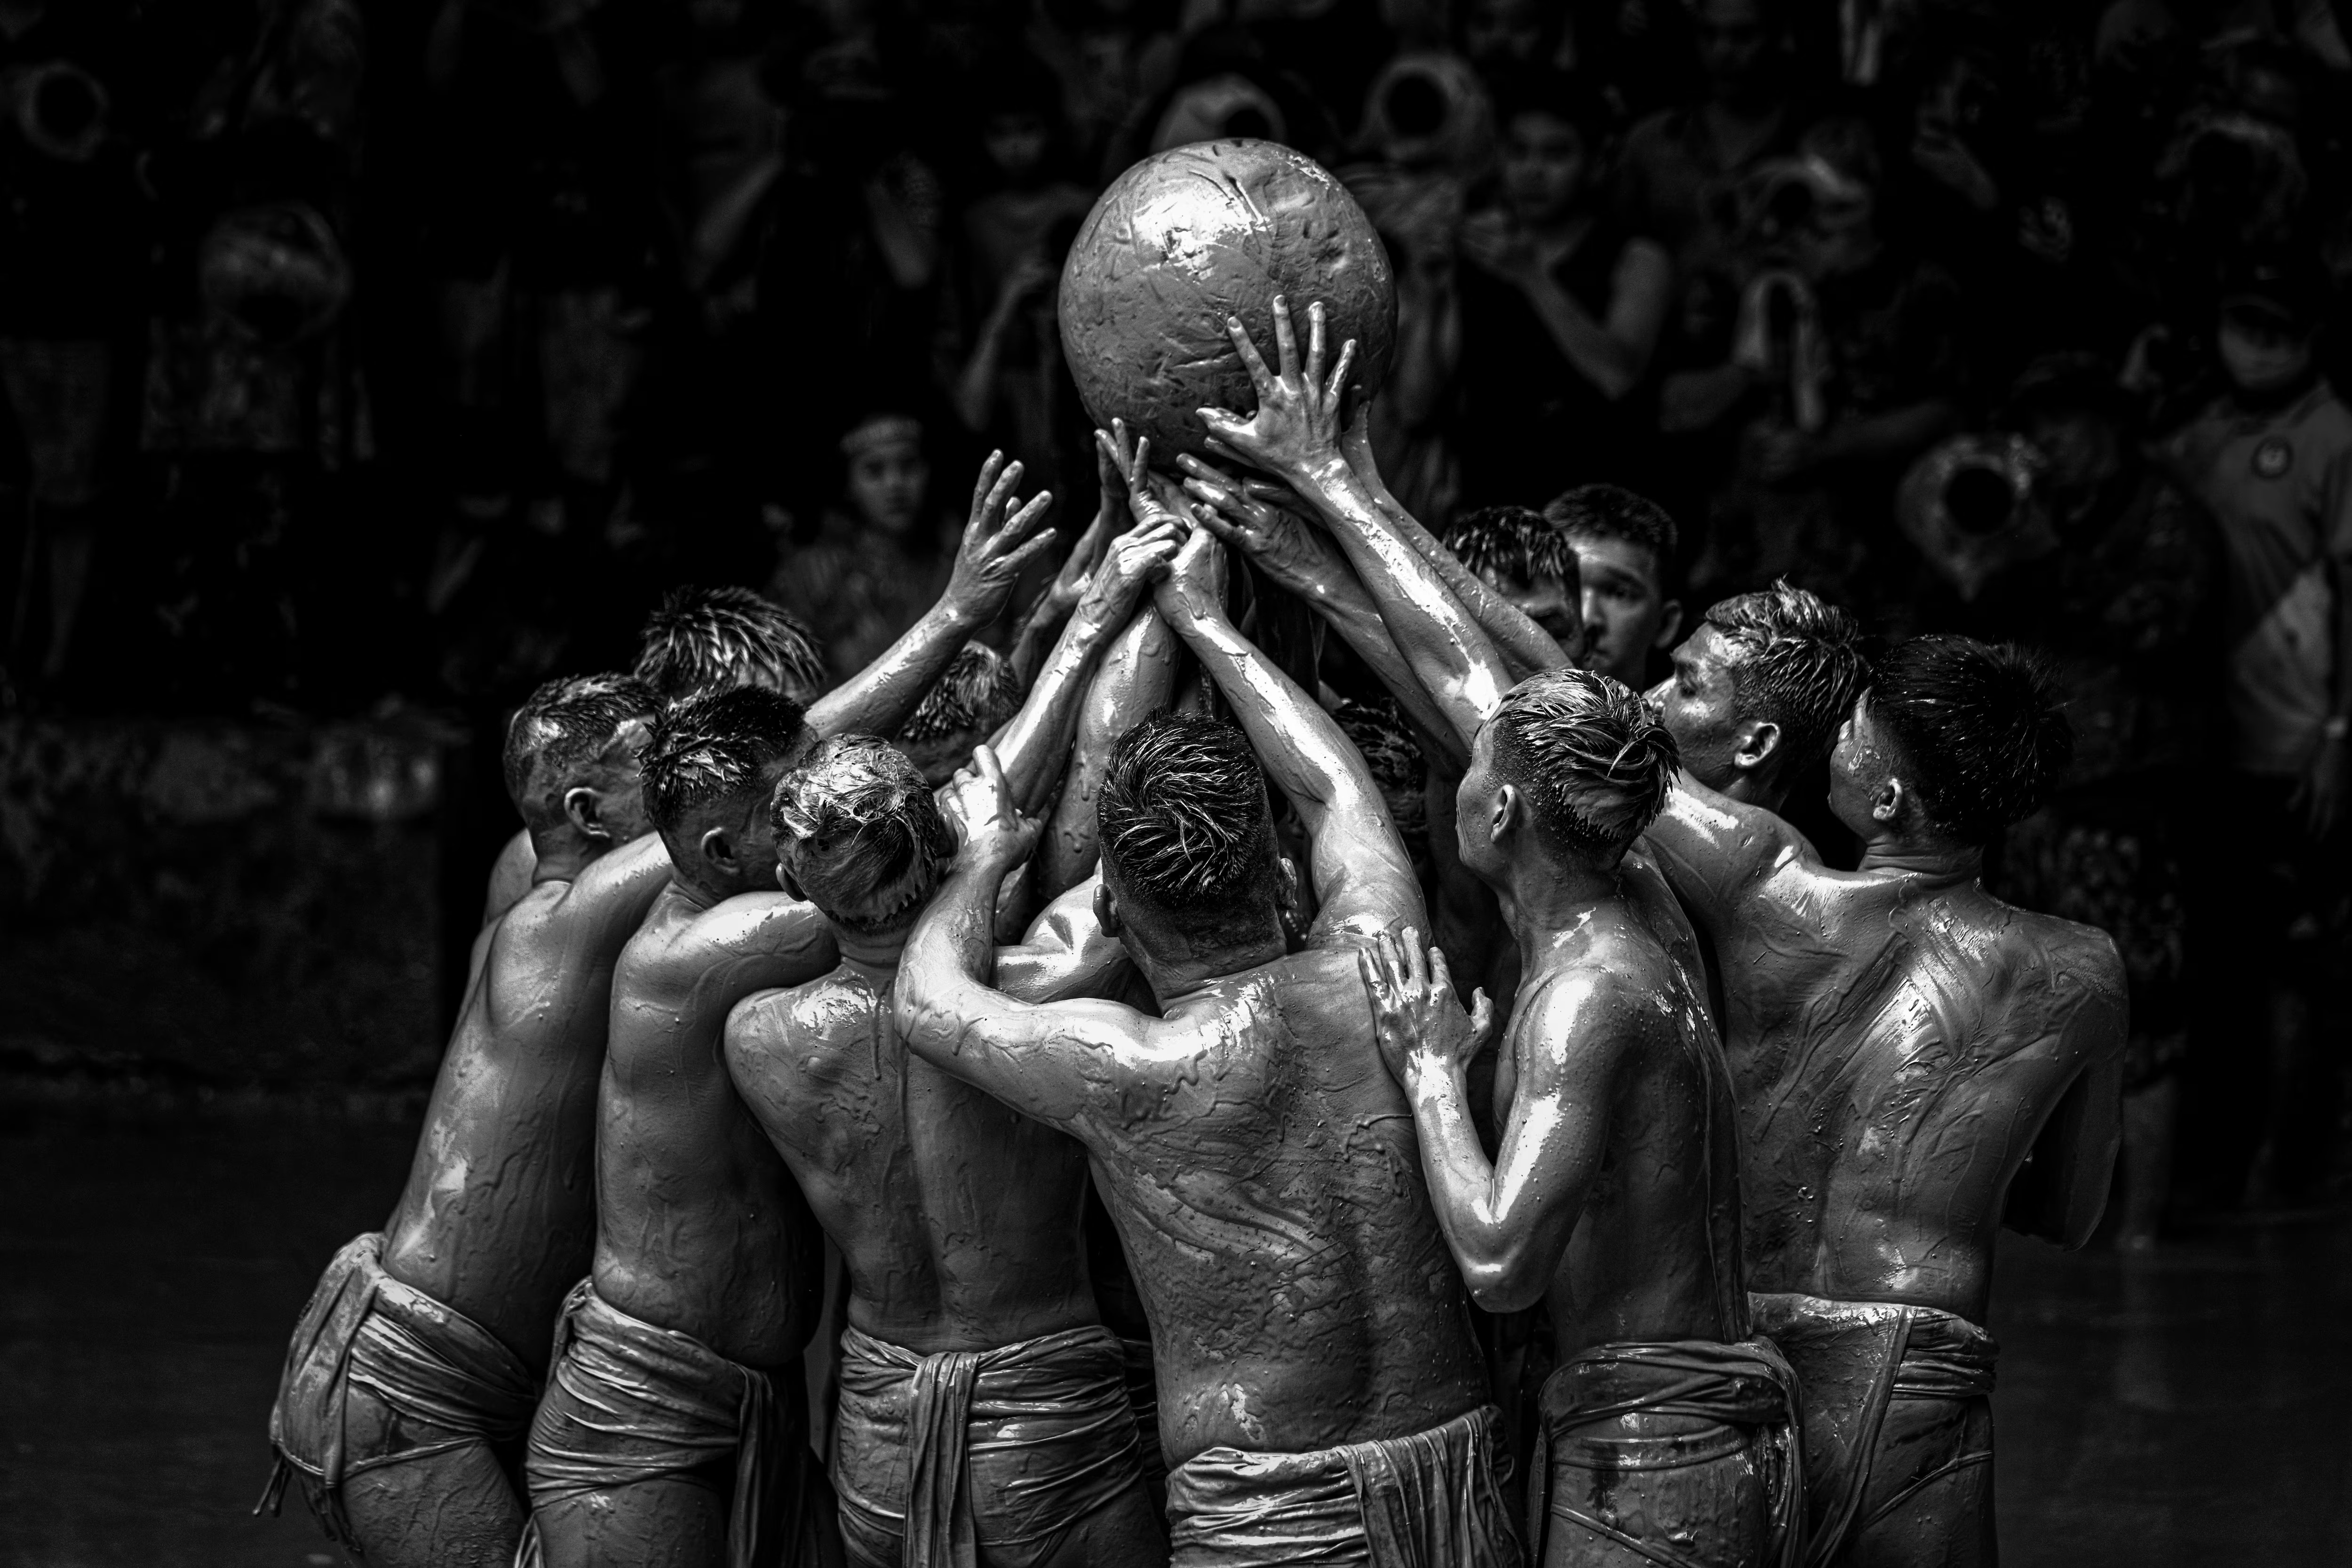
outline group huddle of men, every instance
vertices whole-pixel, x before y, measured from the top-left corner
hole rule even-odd
[[[1018,466],[986,465],[946,595],[873,666],[820,695],[797,628],[748,594],[688,594],[655,618],[635,672],[551,681],[514,718],[505,776],[527,830],[496,870],[474,977],[398,1209],[334,1258],[297,1329],[271,1427],[279,1469],[353,1557],[377,1564],[1256,1565],[1972,1563],[1992,1561],[1990,1264],[2002,1222],[2079,1246],[2097,1219],[2116,1142],[2123,976],[2105,934],[1999,903],[1978,882],[1983,847],[2048,793],[2071,747],[2057,693],[2020,650],[1931,637],[1872,655],[1845,613],[1785,586],[1713,606],[1647,696],[1594,669],[1559,558],[1532,536],[1441,545],[1387,494],[1313,306],[1303,356],[1280,300],[1275,366],[1231,323],[1259,394],[1254,415],[1202,410],[1222,467],[1183,457],[1181,479],[1106,434],[1104,504],[1044,599],[1065,622],[1009,717],[951,670],[1048,543],[1043,495],[1012,510]],[[1394,698],[1396,745],[1321,689],[1298,600]],[[803,1354],[824,1312],[827,1239],[847,1283],[824,1458],[813,1446]],[[1832,869],[1776,808],[1825,766],[1831,811],[1863,846],[1858,869]],[[880,736],[948,738],[952,777]],[[1420,870],[1398,822],[1433,827]]]

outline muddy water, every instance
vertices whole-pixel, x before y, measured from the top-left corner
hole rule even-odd
[[[350,1235],[381,1224],[395,1198],[414,1135],[412,1123],[261,1109],[162,1110],[0,1104],[0,1566],[17,1568],[298,1568],[337,1562],[295,1499],[282,1521],[247,1517],[268,1470],[264,1425],[286,1334],[323,1261]],[[2204,1231],[2143,1262],[2004,1238],[1991,1316],[2003,1348],[1996,1406],[2003,1559],[2010,1568],[2165,1568],[2218,1563],[2352,1563],[2352,1426],[2341,1415],[2352,1377],[2352,1215]]]

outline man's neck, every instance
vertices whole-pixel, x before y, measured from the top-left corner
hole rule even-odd
[[[1613,868],[1605,872],[1582,862],[1545,855],[1524,844],[1512,857],[1504,880],[1495,887],[1500,909],[1532,971],[1535,949],[1549,937],[1580,922],[1600,904],[1617,896],[1620,883]]]
[[[564,828],[531,834],[535,861],[530,885],[535,888],[547,882],[572,882],[610,846],[604,842],[591,839],[567,825]]]
[[[1285,957],[1288,945],[1277,936],[1268,941],[1169,959],[1154,954],[1144,954],[1139,964],[1150,987],[1164,1011],[1207,993],[1224,979]]]
[[[1889,835],[1867,841],[1857,869],[1864,873],[1884,872],[1953,879],[1970,879],[1981,875],[1983,856],[1981,847],[1960,846],[1939,840],[1920,840]]]
[[[1731,801],[1779,815],[1786,797],[1786,790],[1775,778],[1760,770],[1736,768],[1721,780],[1705,779],[1699,781]]]
[[[2305,397],[2319,379],[2319,373],[2315,367],[2294,380],[2273,388],[2252,390],[2231,384],[2231,395],[2232,405],[2242,413],[2260,416],[2272,416],[2289,408]]]
[[[898,973],[906,942],[911,933],[911,926],[888,936],[864,935],[845,929],[837,922],[830,922],[842,964],[880,987],[887,986]]]

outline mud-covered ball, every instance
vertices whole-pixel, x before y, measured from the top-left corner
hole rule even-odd
[[[1175,147],[1131,166],[1099,197],[1072,245],[1062,276],[1057,308],[1066,360],[1089,415],[1105,429],[1116,416],[1151,440],[1154,467],[1169,464],[1179,451],[1202,452],[1207,434],[1195,411],[1205,405],[1246,415],[1256,405],[1251,381],[1225,331],[1226,316],[1239,315],[1270,365],[1276,362],[1271,300],[1286,295],[1305,355],[1309,303],[1326,304],[1330,363],[1349,337],[1359,341],[1353,384],[1371,394],[1383,383],[1392,353],[1395,319],[1394,280],[1383,246],[1355,200],[1322,165],[1286,146],[1258,140],[1229,139]]]

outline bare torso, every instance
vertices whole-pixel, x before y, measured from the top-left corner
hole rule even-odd
[[[603,1066],[614,968],[619,951],[670,869],[656,844],[610,852],[614,862],[572,882],[544,881],[525,893],[485,935],[484,956],[440,1069],[406,1186],[387,1227],[383,1264],[392,1277],[427,1293],[489,1330],[534,1369],[547,1363],[550,1330],[563,1295],[588,1268],[597,1226],[593,1166],[597,1086]]]
[[[1096,1184],[1118,1226],[1152,1323],[1164,1454],[1176,1464],[1214,1445],[1295,1452],[1422,1431],[1486,1403],[1485,1377],[1464,1289],[1423,1184],[1411,1110],[1380,1060],[1355,951],[1343,947],[1305,951],[1213,983],[1178,1001],[1129,1060],[1105,1059],[1097,1095],[1075,1123],[1092,1154]]]
[[[851,1280],[850,1321],[861,1331],[919,1353],[990,1349],[1097,1321],[1079,1225],[1087,1170],[1080,1145],[910,1055],[897,1036],[889,988],[893,972],[849,962],[807,986],[756,996],[737,1009],[728,1026],[728,1060],[744,1098],[776,1145],[823,1227],[845,1255]]]
[[[798,1187],[735,1091],[722,1058],[722,1030],[733,1004],[755,991],[798,983],[834,963],[831,944],[814,909],[773,894],[748,894],[704,910],[674,884],[660,895],[643,926],[623,952],[614,982],[610,1039],[601,1092],[596,1156],[599,1217],[593,1271],[596,1291],[613,1306],[648,1322],[691,1335],[723,1356],[754,1367],[776,1367],[799,1352],[812,1330],[821,1279],[819,1233]],[[713,922],[728,922],[731,941],[713,938]]]
[[[1672,875],[1721,911],[1713,923],[1726,999],[1725,1037],[1745,1131],[1748,1260],[1752,1289],[1935,1306],[1981,1321],[1989,1295],[1991,1253],[2010,1184],[2070,1087],[2121,1035],[2122,973],[2110,939],[2092,928],[2018,910],[1987,894],[1975,876],[1824,869],[1753,808],[1720,809],[1680,792],[1652,835]]]
[[[1505,1094],[1528,1075],[1529,1058],[1553,1023],[1550,997],[1569,975],[1604,973],[1622,1003],[1610,1022],[1632,1040],[1609,1114],[1604,1152],[1547,1295],[1561,1355],[1601,1343],[1693,1339],[1735,1341],[1747,1334],[1747,1310],[1740,1255],[1740,1130],[1729,1076],[1705,1004],[1705,984],[1694,934],[1658,870],[1639,854],[1628,854],[1620,869],[1621,897],[1603,906],[1592,921],[1551,937],[1522,988],[1511,1027]]]

